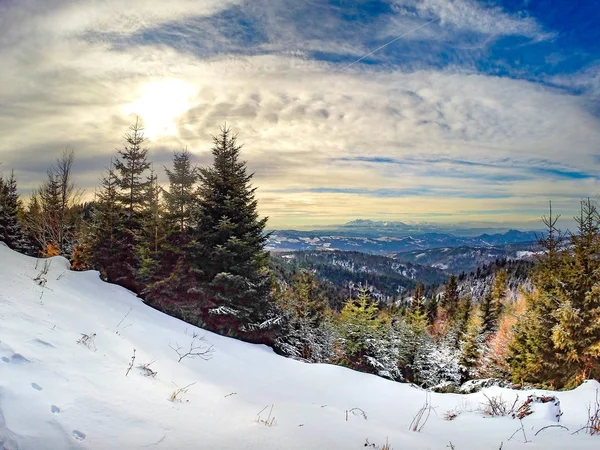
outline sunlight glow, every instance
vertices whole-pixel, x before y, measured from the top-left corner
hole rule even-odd
[[[195,88],[190,84],[180,80],[172,79],[149,82],[141,87],[138,99],[131,103],[124,106],[123,110],[126,115],[136,115],[140,117],[144,125],[145,136],[155,142],[161,136],[172,136],[178,134],[176,120],[190,108],[190,99],[195,92]]]

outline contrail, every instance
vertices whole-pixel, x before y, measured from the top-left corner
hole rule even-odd
[[[386,47],[390,45],[400,39],[414,32],[439,19],[440,18],[435,18],[401,35],[372,51],[366,54],[360,58],[354,61],[341,69],[341,72],[345,70],[369,56]]]

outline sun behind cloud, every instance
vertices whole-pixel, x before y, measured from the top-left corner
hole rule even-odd
[[[175,79],[164,79],[149,82],[140,87],[137,99],[123,107],[123,112],[128,115],[136,115],[140,117],[144,124],[145,135],[154,142],[161,136],[174,136],[178,134],[176,119],[190,108],[190,99],[194,94],[196,90],[194,86],[184,81]]]

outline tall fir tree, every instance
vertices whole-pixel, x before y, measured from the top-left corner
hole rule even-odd
[[[197,283],[190,292],[199,295],[199,307],[201,320],[208,328],[219,333],[256,342],[272,343],[274,338],[271,328],[274,320],[274,305],[270,294],[271,280],[268,270],[268,255],[264,250],[268,236],[264,231],[268,218],[259,219],[254,189],[250,184],[253,174],[247,174],[246,163],[239,160],[241,147],[229,128],[224,127],[218,136],[213,137],[213,166],[200,169],[200,184],[197,205],[193,214],[190,233],[192,239],[188,248],[189,268]]]
[[[578,232],[569,236],[571,251],[565,254],[558,298],[559,304],[554,313],[556,323],[552,330],[552,337],[558,361],[564,374],[559,382],[567,387],[574,387],[589,378],[600,378],[600,229],[597,205],[589,199],[581,202],[580,216],[576,219]]]
[[[117,201],[124,208],[126,215],[126,226],[130,229],[134,229],[140,226],[139,220],[139,216],[144,207],[146,196],[146,189],[149,183],[145,176],[146,172],[150,169],[151,163],[147,160],[148,150],[144,145],[145,140],[143,127],[137,118],[135,123],[130,128],[130,132],[125,135],[125,144],[123,148],[117,150],[119,155],[114,161],[116,178],[119,189],[117,196]]]
[[[150,184],[146,175],[152,164],[147,160],[148,149],[144,145],[146,140],[141,123],[137,120],[130,128],[130,132],[125,135],[125,144],[123,148],[118,150],[118,156],[114,160],[114,170],[113,175],[118,187],[115,198],[116,203],[122,210],[121,219],[116,227],[112,252],[116,253],[119,262],[112,264],[113,270],[109,271],[117,277],[109,280],[139,293],[143,286],[139,273],[143,256],[144,235],[143,230],[143,216],[147,201],[147,191]]]
[[[524,382],[554,387],[559,387],[558,374],[561,370],[561,365],[557,360],[552,336],[553,330],[557,323],[555,313],[558,306],[557,299],[560,292],[560,279],[557,275],[562,270],[565,251],[562,247],[563,236],[556,226],[560,216],[553,216],[551,202],[550,205],[550,215],[541,219],[546,227],[546,232],[538,241],[543,250],[543,254],[538,257],[538,263],[532,275],[532,281],[536,290],[530,294],[526,295],[526,310],[518,319],[514,331],[513,339],[509,346],[507,361],[511,371],[514,382],[520,383]]]
[[[178,152],[174,152],[172,169],[166,168],[165,169],[169,182],[169,189],[164,194],[167,212],[167,220],[171,230],[176,230],[180,233],[185,233],[189,226],[191,216],[191,212],[196,196],[195,190],[199,175],[197,170],[192,164],[190,152],[186,149]]]

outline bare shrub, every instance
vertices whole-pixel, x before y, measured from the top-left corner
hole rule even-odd
[[[600,400],[598,394],[598,390],[596,390],[595,402],[594,404],[590,403],[587,408],[588,414],[588,419],[586,425],[578,430],[571,434],[576,434],[584,430],[591,435],[600,435]]]
[[[431,405],[430,400],[430,394],[426,392],[426,399],[424,404],[421,408],[416,414],[413,418],[408,428],[412,431],[419,432],[423,429],[427,422],[429,418],[432,411],[435,412],[435,408]]]
[[[170,345],[169,343],[169,347],[175,351],[179,357],[178,362],[180,362],[185,358],[200,358],[204,360],[207,360],[211,358],[214,352],[214,347],[210,344],[206,343],[204,336],[200,337],[195,332],[188,348],[181,347],[177,342],[175,346]]]
[[[188,392],[190,387],[197,383],[195,382],[187,385],[183,387],[179,387],[174,383],[172,384],[174,384],[176,388],[171,394],[169,398],[170,402],[182,402],[182,395]]]
[[[364,410],[360,409],[362,408],[355,407],[345,411],[346,422],[347,421],[350,414],[355,415],[360,415],[366,420],[367,420],[367,416]]]
[[[81,337],[80,339],[76,341],[76,343],[84,346],[93,351],[97,351],[94,340],[96,336],[96,333],[88,334],[81,333]]]
[[[157,372],[153,370],[150,366],[154,363],[154,360],[150,362],[145,364],[139,365],[138,367],[142,372],[143,375],[147,377],[156,377],[157,373]]]
[[[276,422],[275,418],[272,414],[274,406],[274,404],[272,404],[270,408],[268,416],[264,419],[261,416],[264,411],[269,407],[269,405],[265,406],[257,415],[257,417],[256,422],[263,425],[268,427],[272,427]]]
[[[485,394],[483,394],[487,401],[481,405],[483,405],[482,411],[485,415],[494,417],[496,416],[500,417],[507,416],[513,414],[516,405],[518,400],[518,395],[510,408],[506,401],[502,399],[502,395],[489,397]]]

